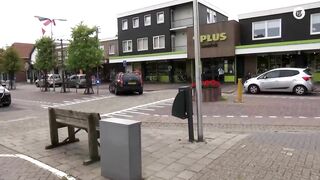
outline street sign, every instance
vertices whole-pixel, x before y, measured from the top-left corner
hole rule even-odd
[[[127,63],[126,60],[123,60],[123,67],[127,67]]]

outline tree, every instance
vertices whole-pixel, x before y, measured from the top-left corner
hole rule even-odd
[[[94,93],[92,87],[92,82],[91,77],[93,73],[94,68],[99,66],[103,57],[103,51],[99,47],[99,41],[95,33],[97,29],[96,27],[91,28],[85,25],[81,21],[81,23],[72,29],[72,40],[70,40],[70,44],[68,48],[68,56],[67,65],[69,69],[78,70],[84,70],[86,74],[86,87],[85,94],[90,94]]]
[[[55,50],[55,44],[53,40],[51,38],[47,37],[42,37],[42,38],[36,41],[35,48],[37,49],[37,53],[36,58],[35,68],[42,72],[44,76],[44,81],[45,91],[49,90],[48,89],[47,76],[48,72],[54,68],[56,64],[56,57],[54,52]]]
[[[2,59],[2,70],[7,73],[9,74],[9,79],[10,83],[9,84],[9,89],[13,89],[13,82],[15,75],[16,72],[20,71],[22,67],[22,63],[21,58],[20,58],[18,53],[14,48],[10,47],[3,52]]]
[[[0,48],[0,73],[4,72],[3,62],[4,60],[3,59],[3,55],[5,51],[4,49]]]

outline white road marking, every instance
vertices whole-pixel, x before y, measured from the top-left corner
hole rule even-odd
[[[291,116],[284,116],[285,119],[289,119],[293,117]]]
[[[134,116],[122,114],[116,113],[117,114],[113,114],[113,116],[121,116],[131,118]]]
[[[277,116],[269,116],[269,118],[277,118]]]
[[[320,117],[313,117],[316,119],[320,119]]]
[[[301,116],[297,117],[301,119],[306,119],[308,117]]]
[[[0,157],[10,157],[23,159],[33,164],[34,164],[43,169],[49,171],[53,174],[57,176],[61,179],[72,180],[76,180],[75,178],[59,170],[52,167],[37,160],[25,155],[21,154],[0,154]]]
[[[15,119],[12,120],[0,121],[0,123],[6,123],[15,122],[28,120],[33,119],[38,117],[32,116],[27,116],[27,117]]]
[[[142,108],[136,108],[136,109],[148,111],[155,111],[155,109]]]
[[[213,115],[212,117],[217,118],[222,117],[218,115]]]
[[[160,115],[163,117],[169,117],[169,115]]]
[[[152,116],[159,117],[161,115],[155,114]]]
[[[204,119],[205,118],[209,117],[207,115],[203,115]]]
[[[152,105],[148,107],[159,108],[164,108],[164,106],[155,105]]]
[[[225,117],[230,118],[234,118],[235,116],[228,115]]]
[[[263,118],[263,116],[255,116],[255,118]]]
[[[161,100],[154,102],[145,104],[136,106],[129,108],[113,112],[100,115],[102,116],[106,116],[113,115],[117,113],[121,113],[126,111],[130,111],[134,110],[133,111],[138,109],[139,110],[146,110],[144,107],[146,107],[152,105],[161,103],[169,101],[171,101],[175,98],[171,98],[167,99]],[[153,111],[155,110],[153,109],[148,109],[148,110]]]
[[[148,113],[139,112],[131,110],[130,111],[126,111],[127,113],[131,113],[145,115],[151,115]]]
[[[244,118],[248,118],[248,115],[242,115],[239,117]]]

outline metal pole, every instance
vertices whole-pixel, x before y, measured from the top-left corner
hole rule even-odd
[[[202,112],[202,93],[201,76],[201,72],[202,70],[201,65],[200,50],[199,31],[199,17],[198,6],[198,2],[197,0],[193,0],[193,8],[194,28],[194,37],[195,57],[195,71],[196,91],[196,99],[197,119],[198,137],[198,141],[202,142],[204,140],[203,135],[203,131]]]
[[[66,93],[65,80],[64,64],[64,60],[63,47],[63,39],[60,39],[61,51],[61,60],[62,66],[61,64],[62,70],[62,88],[64,93]]]
[[[97,92],[98,95],[99,93],[99,82],[100,84],[99,75],[99,69],[100,61],[97,67],[97,75],[96,78],[97,76],[96,80]],[[96,37],[99,43],[99,47],[100,46],[99,37],[98,39],[99,30],[99,26],[97,26],[96,31]]]

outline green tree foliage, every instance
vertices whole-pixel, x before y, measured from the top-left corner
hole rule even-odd
[[[15,73],[21,70],[23,65],[22,66],[22,61],[18,53],[14,48],[10,47],[3,52],[2,57],[2,67],[3,71],[9,74],[9,81],[10,79],[9,89],[13,89],[13,82],[15,75]]]
[[[70,40],[70,44],[68,48],[68,56],[67,65],[69,69],[76,70],[84,70],[86,74],[86,78],[87,86],[85,93],[89,94],[93,93],[92,86],[91,76],[94,68],[98,67],[100,65],[103,58],[103,51],[99,47],[99,41],[96,35],[96,27],[91,28],[81,22],[81,23],[72,29],[72,40]]]
[[[3,61],[3,55],[5,50],[1,48],[0,49],[0,73],[3,72],[4,72],[3,63],[4,59]]]
[[[37,40],[35,46],[37,50],[35,68],[42,72],[43,76],[44,74],[45,86],[45,91],[47,91],[47,84],[48,86],[47,79],[47,75],[49,71],[53,69],[56,65],[56,57],[54,52],[55,50],[55,44],[53,40],[51,38],[47,37],[42,37],[41,39]]]

